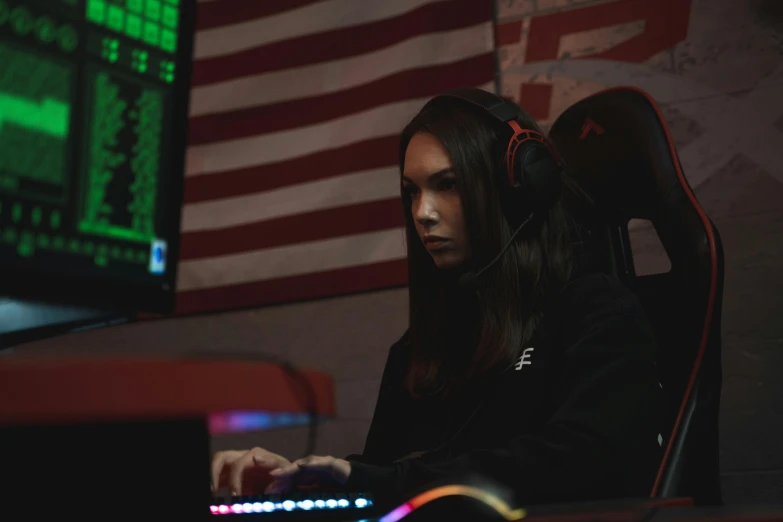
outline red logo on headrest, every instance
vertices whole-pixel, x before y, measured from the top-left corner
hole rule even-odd
[[[589,134],[592,131],[599,135],[603,134],[605,132],[603,128],[588,117],[585,121],[582,126],[580,135],[579,140],[585,139]]]

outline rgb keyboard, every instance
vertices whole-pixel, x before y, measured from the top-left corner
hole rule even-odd
[[[209,508],[213,515],[234,517],[241,516],[243,520],[283,521],[290,520],[308,520],[319,521],[370,518],[380,514],[372,496],[367,494],[350,493],[308,492],[285,495],[261,495],[215,498]]]

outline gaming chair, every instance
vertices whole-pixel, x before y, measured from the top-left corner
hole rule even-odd
[[[698,506],[722,504],[719,470],[718,423],[722,374],[721,361],[721,316],[724,269],[722,244],[717,230],[698,203],[683,173],[669,130],[657,105],[649,95],[633,87],[620,87],[601,92],[578,102],[563,113],[551,128],[550,139],[561,154],[569,172],[592,199],[592,204],[578,209],[579,219],[585,225],[592,260],[600,270],[616,275],[638,295],[654,327],[659,347],[658,367],[668,399],[666,451],[651,493],[652,498],[691,497]],[[672,265],[669,272],[655,275],[636,275],[627,225],[631,219],[650,220]]]

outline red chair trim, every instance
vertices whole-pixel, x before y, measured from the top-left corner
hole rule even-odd
[[[659,107],[653,98],[646,92],[636,87],[630,86],[621,86],[600,91],[598,94],[621,91],[634,91],[645,97],[655,111],[664,130],[679,181],[689,200],[702,222],[706,232],[709,246],[711,270],[707,308],[701,339],[694,363],[674,425],[668,439],[667,445],[650,496],[657,497],[663,477],[664,470],[670,458],[688,402],[692,393],[703,359],[710,332],[717,291],[718,266],[717,249],[712,225],[696,198],[683,172],[670,130]]]

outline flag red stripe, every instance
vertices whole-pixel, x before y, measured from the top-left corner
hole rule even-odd
[[[408,70],[356,87],[333,93],[259,107],[207,115],[191,118],[189,129],[189,144],[195,145],[283,131],[306,125],[313,125],[394,102],[432,96],[455,86],[473,86],[491,81],[494,75],[492,71],[494,57],[492,53],[487,53],[453,63]]]
[[[320,151],[290,160],[228,171],[190,177],[186,179],[184,198],[185,204],[245,195],[328,178],[348,173],[374,169],[396,164],[398,160],[398,146],[399,138],[395,131],[394,135],[364,141],[333,149]]]
[[[195,115],[190,122],[190,146],[209,145],[192,153],[213,154],[216,161],[240,142],[221,144],[238,138],[260,136],[260,143],[284,130],[294,144],[290,151],[278,151],[275,164],[251,165],[272,159],[238,151],[236,161],[212,164],[211,168],[223,168],[223,172],[194,173],[185,180],[185,216],[193,227],[219,223],[207,217],[213,206],[197,204],[225,199],[214,207],[246,200],[232,199],[325,179],[392,166],[398,163],[398,128],[389,128],[388,120],[375,127],[359,113],[395,103],[422,100],[452,87],[488,84],[496,74],[492,52],[477,46],[446,48],[448,58],[461,60],[457,63],[426,65],[437,60],[437,56],[411,64],[394,55],[396,66],[387,68],[384,78],[359,85],[342,83],[338,93],[314,88],[298,94],[259,96],[245,109],[221,109],[220,97],[237,96],[228,82],[247,77],[250,86],[255,76],[268,74],[258,81],[285,84],[288,72],[302,76],[312,64],[327,68],[330,62],[368,56],[403,42],[440,41],[463,28],[483,39],[483,25],[492,21],[492,2],[460,0],[432,3],[383,19],[346,27],[327,27],[296,35],[232,41],[232,25],[254,20],[272,24],[268,17],[313,4],[319,0],[288,0],[284,2],[249,2],[245,0],[219,0],[199,5],[198,30],[205,30],[201,59],[194,64],[193,78]],[[396,257],[396,244],[387,244],[405,223],[399,196],[386,199],[315,210],[304,203],[289,209],[300,213],[291,215],[245,212],[236,217],[235,224],[218,230],[198,230],[182,233],[180,259],[186,263],[182,272],[183,290],[178,293],[177,314],[187,314],[214,310],[267,305],[357,293],[408,284],[406,259],[378,262],[366,261],[359,266],[331,269],[321,264],[296,271],[319,269],[323,271],[286,276],[254,270],[231,283],[199,273],[237,262],[252,263],[253,255],[279,255],[273,248],[288,246],[308,250],[308,243],[330,239],[347,240],[363,233],[368,240],[384,237],[384,258]],[[357,113],[355,138],[365,140],[331,149],[300,151],[298,145],[315,125]],[[340,264],[362,263],[361,252],[350,253],[351,241],[346,251],[333,252]],[[341,62],[339,73],[350,79],[353,61]],[[229,39],[219,56],[222,34]],[[481,56],[466,58],[467,52],[482,52]],[[378,174],[379,182],[391,173],[387,170]],[[345,13],[344,23],[351,23],[351,13]],[[255,47],[235,51],[244,44]]]
[[[289,39],[226,55],[201,59],[194,63],[192,81],[194,87],[272,71],[288,69],[355,56],[378,50],[419,35],[431,32],[444,32],[474,25],[491,20],[491,2],[481,2],[474,0],[454,0],[426,5],[399,16],[355,26]]]
[[[209,29],[221,26],[234,24],[278,14],[282,12],[293,10],[310,4],[317,3],[324,0],[287,0],[280,2],[237,0],[217,0],[198,4],[198,14],[196,26],[197,30]]]
[[[207,289],[179,292],[177,299],[176,314],[186,314],[210,310],[249,307],[350,294],[397,286],[407,285],[407,260],[401,259],[392,261],[276,279]]]
[[[183,233],[181,237],[180,260],[198,259],[257,250],[383,230],[399,227],[405,223],[400,198],[375,201],[293,215],[226,228]]]

